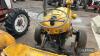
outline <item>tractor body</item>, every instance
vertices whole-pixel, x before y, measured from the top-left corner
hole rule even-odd
[[[10,1],[11,0],[7,1],[7,5],[5,1],[1,0],[0,1],[0,21],[4,20],[6,18],[4,18],[6,13],[10,12],[9,11],[10,8],[11,10],[11,5]],[[9,3],[10,3],[10,4],[9,5]],[[8,10],[8,8],[9,8],[9,9]]]
[[[71,23],[70,22],[67,22],[63,26],[60,27],[55,27],[55,28],[47,28],[44,30],[48,32],[48,34],[53,34],[53,35],[60,34],[65,32],[68,32],[70,29],[71,28]],[[51,14],[52,14],[53,11],[53,14],[55,14],[54,16],[58,16],[59,20],[63,20],[66,19],[66,15],[64,15],[65,14],[59,11],[56,10],[53,10],[50,13],[48,13],[48,15],[45,17],[46,18],[46,20],[49,20],[52,15]],[[68,9],[66,7],[59,7],[59,8],[56,8],[67,13],[68,12]],[[48,26],[51,27],[52,25],[50,24],[50,22],[44,22],[44,23],[42,23],[44,26]],[[64,24],[62,22],[57,22],[55,23],[55,26],[58,26]],[[70,20],[72,20],[74,18],[70,17],[71,18]],[[51,16],[48,16],[48,15],[51,15]],[[63,16],[64,18],[62,18]],[[70,12],[71,12],[71,11]],[[58,15],[57,15],[58,14]],[[60,16],[59,15],[60,15]],[[71,15],[70,15],[71,16]]]
[[[49,47],[49,51],[52,51],[58,53],[67,53],[68,55],[68,52],[74,54],[73,52],[76,51],[77,53],[78,48],[85,48],[86,42],[86,38],[87,40],[86,34],[83,30],[79,29],[76,30],[72,25],[71,21],[72,23],[72,19],[73,21],[77,16],[77,15],[72,13],[71,6],[73,2],[74,1],[66,0],[66,5],[68,6],[64,7],[60,7],[53,9],[45,10],[42,12],[37,16],[37,20],[39,24],[39,28],[38,26],[35,30],[35,36],[34,34],[35,38],[36,43],[37,41],[37,46],[40,46],[40,48],[48,49],[46,48],[49,46],[54,49],[50,50],[50,49]],[[72,49],[72,51],[69,51],[69,49]],[[45,6],[44,9],[47,9]]]
[[[17,8],[13,8],[12,5],[12,1],[10,0],[0,0],[0,23],[4,23],[5,29],[11,34],[16,37],[17,37],[21,36],[27,32],[29,26],[29,22],[30,22],[28,14],[25,10]]]

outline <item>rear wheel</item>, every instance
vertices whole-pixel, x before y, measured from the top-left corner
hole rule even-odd
[[[76,50],[78,54],[82,48],[83,50],[86,46],[87,40],[87,36],[85,31],[83,30],[79,30],[76,34],[77,40],[76,38],[77,44]]]
[[[41,27],[37,27],[35,30],[35,35],[34,33],[35,40],[37,44],[36,46],[38,46],[40,48],[44,48],[44,47],[46,43],[47,39],[45,35],[42,31]]]
[[[6,18],[5,25],[6,30],[15,37],[19,37],[25,34],[28,30],[29,24],[30,22],[29,17],[25,10],[17,9],[12,9],[14,10],[10,12]]]
[[[42,43],[42,38],[44,34],[42,34],[42,32],[41,27],[37,27],[35,30],[35,35],[34,33],[35,40],[37,44],[37,45],[41,45]]]
[[[78,43],[77,47],[80,48],[85,48],[86,46],[87,40],[87,36],[85,31],[81,30],[80,29],[78,35],[79,35],[78,39],[79,37],[78,42]]]

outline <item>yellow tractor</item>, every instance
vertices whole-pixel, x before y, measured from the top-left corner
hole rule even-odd
[[[52,9],[47,9],[47,11],[45,7],[46,5],[45,3],[44,8],[45,10],[44,11],[38,14],[37,19],[37,23],[39,23],[39,25],[40,26],[36,27],[34,36],[35,38],[36,44],[37,42],[36,47],[38,48],[46,50],[57,53],[71,55],[78,53],[79,48],[80,49],[84,49],[86,45],[87,40],[87,36],[84,30],[82,29],[78,29],[77,27],[73,27],[72,21],[75,19],[76,19],[77,15],[75,13],[74,15],[71,9],[71,6],[73,2],[73,0],[66,0],[66,4],[65,6],[67,7],[60,7]]]
[[[37,42],[37,46],[40,47],[41,47],[42,50],[35,48],[33,48],[23,44],[16,44],[16,42],[14,38],[15,37],[13,37],[7,33],[3,31],[0,31],[0,54],[1,54],[0,56],[68,56],[70,52],[71,53],[74,54],[71,56],[76,56],[74,55],[79,56],[77,55],[76,55],[80,47],[81,48],[85,48],[86,42],[86,38],[87,40],[85,32],[83,30],[79,29],[73,27],[71,21],[76,18],[76,14],[73,14],[70,8],[70,7],[72,3],[70,0],[67,0],[66,3],[67,3],[67,7],[61,7],[54,9],[47,10],[39,14],[37,19],[39,20],[37,22],[41,24],[39,24],[40,26],[36,28],[35,35],[35,41]],[[50,46],[46,44],[50,44],[52,47],[53,45],[53,48],[58,50],[62,52],[59,53],[59,52],[54,53],[56,52],[50,52],[50,50],[44,49],[46,46],[47,45],[48,48]],[[96,53],[91,53],[90,56],[100,56],[99,52],[94,52]],[[65,45],[65,50],[64,48]],[[73,36],[75,37],[72,37]]]

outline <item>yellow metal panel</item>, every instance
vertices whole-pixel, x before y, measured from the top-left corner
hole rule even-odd
[[[57,16],[58,19],[63,20],[67,19],[65,16],[66,16],[65,13],[67,13],[67,8],[64,7],[56,8],[59,9],[59,10],[53,10],[51,11],[46,15],[45,20],[48,20],[51,19],[52,16]],[[58,26],[63,24],[63,22],[56,22],[54,26]],[[52,26],[50,25],[50,22],[44,22],[43,24],[46,26]],[[64,11],[65,13],[62,12],[60,11],[59,10],[61,10]],[[55,14],[55,15],[54,14]],[[68,18],[69,19],[69,18]]]
[[[93,52],[95,53],[92,53],[88,56],[100,56],[100,52]]]
[[[34,48],[32,48],[28,46],[21,44],[18,44],[10,46],[5,49],[4,48],[4,53],[8,56],[67,56],[65,55],[60,55],[49,52],[41,50]]]
[[[9,34],[6,32],[0,30],[0,49],[2,49],[8,46],[16,43],[15,39],[13,38],[15,37],[13,37]]]
[[[52,11],[48,12],[48,14],[44,17],[45,20],[50,20],[51,19],[51,16],[56,16],[58,20],[59,19],[59,20],[68,20],[67,23],[64,24],[64,25],[58,28],[47,28],[47,29],[45,29],[49,34],[59,34],[59,33],[63,33],[69,31],[70,27],[71,27],[71,22],[70,21],[72,20],[72,17],[71,16],[72,16],[72,12],[70,11],[70,13],[69,14],[67,14],[68,11],[68,8],[65,7],[60,7],[56,9],[59,9],[59,10],[52,10]],[[50,25],[50,22],[44,22],[40,24],[43,24],[44,26],[47,26],[50,27],[50,26],[53,27]],[[55,22],[55,25],[54,26],[59,26],[62,25],[64,22]],[[66,14],[69,16],[67,19]],[[61,10],[60,12],[59,10]],[[63,11],[62,13],[61,11]],[[64,14],[63,12],[65,12]],[[66,14],[65,13],[66,13]]]

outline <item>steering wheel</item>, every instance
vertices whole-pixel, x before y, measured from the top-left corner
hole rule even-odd
[[[69,20],[69,18],[67,14],[63,11],[59,9],[50,9],[46,10],[38,14],[37,18],[37,22],[38,22],[40,26],[47,28],[57,28],[62,26],[66,24]],[[46,23],[51,24],[49,26],[47,25],[42,24],[44,23]],[[61,23],[57,25],[56,26],[57,23]]]

